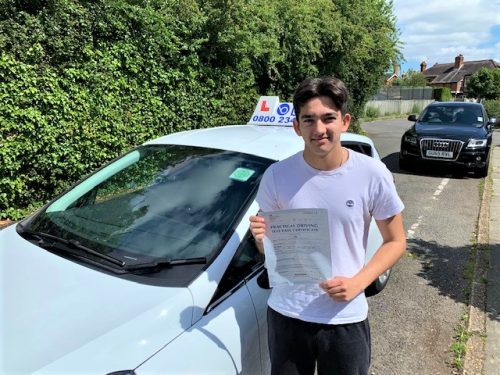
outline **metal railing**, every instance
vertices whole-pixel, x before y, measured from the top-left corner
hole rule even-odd
[[[425,100],[423,99],[429,100],[433,99],[433,89],[430,87],[410,87],[388,86],[384,86],[380,90],[371,100]]]

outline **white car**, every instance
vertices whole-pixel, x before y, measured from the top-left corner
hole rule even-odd
[[[249,216],[259,211],[254,198],[262,175],[268,166],[303,149],[303,142],[289,126],[294,116],[291,103],[280,103],[277,97],[261,97],[249,124],[194,130],[168,135],[144,144],[108,164],[74,186],[28,218],[0,232],[0,374],[240,374],[269,374],[266,319],[266,302],[269,294],[263,258],[258,252],[249,233]],[[379,158],[372,141],[367,137],[348,133],[341,136],[345,147]],[[372,225],[367,248],[367,261],[382,242],[376,225]],[[367,289],[367,295],[383,290],[389,275],[389,270]]]

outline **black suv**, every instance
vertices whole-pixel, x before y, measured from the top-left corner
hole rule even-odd
[[[434,163],[459,165],[474,171],[476,175],[483,177],[487,175],[491,142],[492,142],[493,124],[497,124],[496,118],[488,118],[482,103],[452,102],[434,102],[427,106],[418,118],[414,115],[409,115],[408,120],[415,122],[411,128],[406,131],[402,137],[399,158],[399,165],[401,169],[409,169],[416,161],[429,161]]]

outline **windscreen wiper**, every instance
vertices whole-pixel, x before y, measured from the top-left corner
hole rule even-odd
[[[200,264],[207,264],[207,257],[195,257],[197,258],[175,259],[160,259],[150,262],[130,264],[126,264],[123,266],[123,270],[131,272],[136,271],[145,271],[154,272],[164,268],[181,265]]]
[[[81,255],[78,251],[82,251],[104,260],[114,265],[114,267],[107,267],[102,264],[98,264],[115,273],[143,272],[147,273],[152,272],[156,272],[162,269],[179,265],[202,264],[207,264],[207,257],[202,257],[179,259],[159,259],[149,262],[128,264],[124,261],[96,251],[83,245],[77,241],[72,239],[68,240],[54,235],[42,232],[30,230],[31,229],[22,228],[20,233],[29,235],[37,239],[39,246],[53,248],[55,243],[59,244],[56,249],[65,251],[71,255],[79,257],[96,264],[96,262]]]
[[[58,250],[64,250],[72,255],[81,256],[81,254],[77,254],[75,250],[83,251],[85,253],[90,254],[94,256],[107,261],[110,263],[123,268],[127,264],[121,260],[94,250],[83,245],[78,241],[72,239],[68,240],[54,235],[42,232],[30,230],[31,229],[22,228],[21,233],[30,235],[38,240],[38,244],[42,247],[47,246],[52,248],[56,243],[65,247],[57,247]],[[47,242],[49,241],[53,241],[53,243]]]

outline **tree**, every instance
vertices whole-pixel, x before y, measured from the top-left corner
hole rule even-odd
[[[500,68],[482,68],[475,73],[471,75],[470,79],[466,87],[467,91],[467,96],[472,97],[479,99],[495,99],[500,98]]]
[[[394,84],[393,83],[394,86],[409,87],[425,87],[427,82],[424,74],[421,73],[411,69],[406,72],[406,74],[402,77],[398,78]]]
[[[352,100],[349,104],[349,110],[355,118],[362,115],[366,102],[380,89],[382,77],[387,70],[392,67],[392,61],[401,61],[400,42],[391,0],[335,0],[334,3],[341,17],[331,19],[341,34],[341,43],[339,48],[333,48],[326,53],[319,68],[319,74],[334,74],[345,82],[350,92]],[[351,128],[355,131],[360,130],[356,120]]]
[[[289,101],[296,86],[308,76],[333,75],[345,81],[350,93],[349,112],[354,116],[351,131],[360,132],[358,121],[366,102],[379,89],[381,77],[394,61],[401,61],[398,33],[391,0],[47,0],[0,0],[0,145],[0,217],[20,218],[26,208],[38,206],[102,163],[153,137],[186,129],[247,122],[258,95],[278,95],[283,100]]]

